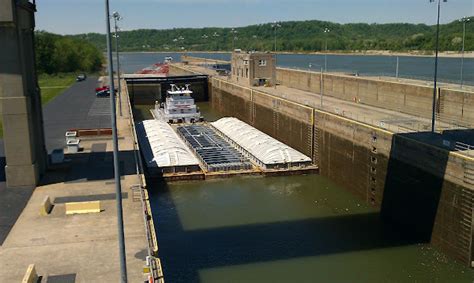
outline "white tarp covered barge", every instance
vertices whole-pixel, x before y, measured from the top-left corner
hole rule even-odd
[[[187,173],[200,171],[199,163],[197,159],[168,123],[157,120],[146,120],[136,125],[137,133],[140,144],[141,151],[148,169],[153,175],[167,173]]]
[[[312,165],[312,160],[307,156],[292,148],[236,118],[227,117],[211,123],[212,127],[226,140],[230,143],[243,154],[264,169],[285,169],[297,167],[302,168]]]

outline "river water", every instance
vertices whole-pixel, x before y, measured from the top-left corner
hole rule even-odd
[[[348,73],[372,76],[396,76],[396,56],[371,56],[349,55],[327,55],[327,70],[330,72],[346,72]],[[399,56],[399,76],[405,78],[410,78],[433,81],[434,59],[429,57]],[[170,56],[179,61],[182,54],[176,53],[122,53],[121,58],[124,71],[131,73],[151,65],[158,62],[162,62],[166,56]],[[311,62],[311,70],[316,71],[325,65],[325,55],[289,54],[280,54],[276,57],[278,66],[308,70]],[[440,58],[439,65],[439,80],[445,82],[460,83],[461,58]],[[470,58],[466,58],[464,64],[464,83],[474,85],[474,59]],[[215,59],[230,60],[230,53],[187,53],[188,55]]]
[[[152,210],[159,244],[159,253],[167,282],[395,282],[473,282],[474,271],[454,261],[428,244],[413,238],[408,231],[403,231],[382,222],[377,212],[349,192],[319,175],[285,177],[254,177],[174,183],[156,183],[150,184]],[[199,103],[202,113],[210,120],[218,119],[221,115],[213,111],[207,103]],[[141,107],[146,116],[147,107]]]

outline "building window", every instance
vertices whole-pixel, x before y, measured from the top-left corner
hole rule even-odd
[[[245,69],[246,73],[246,78],[250,77],[249,76],[249,69],[247,68]]]
[[[243,63],[244,61],[244,65],[249,65],[249,60],[244,60]]]
[[[267,61],[265,60],[259,60],[259,66],[266,66],[267,65]]]

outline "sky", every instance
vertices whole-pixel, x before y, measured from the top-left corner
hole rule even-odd
[[[276,21],[303,20],[321,20],[342,23],[352,23],[356,22],[371,23],[391,23],[398,22],[436,24],[436,4],[425,0],[110,0],[110,11],[118,11],[123,17],[121,24],[122,30],[130,30],[142,28],[157,29],[166,29],[184,27],[236,27]],[[36,0],[37,8],[36,19],[37,29],[62,34],[74,34],[92,32],[105,33],[104,16],[105,0]],[[442,2],[441,23],[447,23],[465,16],[474,16],[474,0],[448,0],[447,4]]]

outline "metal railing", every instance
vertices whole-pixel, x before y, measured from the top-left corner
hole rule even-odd
[[[126,95],[129,114],[129,121],[133,138],[135,165],[136,174],[139,180],[139,184],[132,186],[133,194],[138,190],[142,209],[147,242],[147,259],[146,263],[150,270],[149,282],[156,282],[163,281],[163,273],[161,269],[161,264],[156,264],[160,262],[157,257],[158,247],[154,224],[152,216],[151,206],[150,206],[148,193],[146,189],[146,181],[144,177],[144,172],[143,165],[140,153],[140,148],[138,142],[138,138],[136,134],[135,121],[134,122],[133,109],[129,97],[128,88],[124,87],[125,91],[121,93]]]
[[[460,151],[469,156],[474,157],[474,145],[470,145],[465,143],[459,142],[455,142],[455,150]]]

